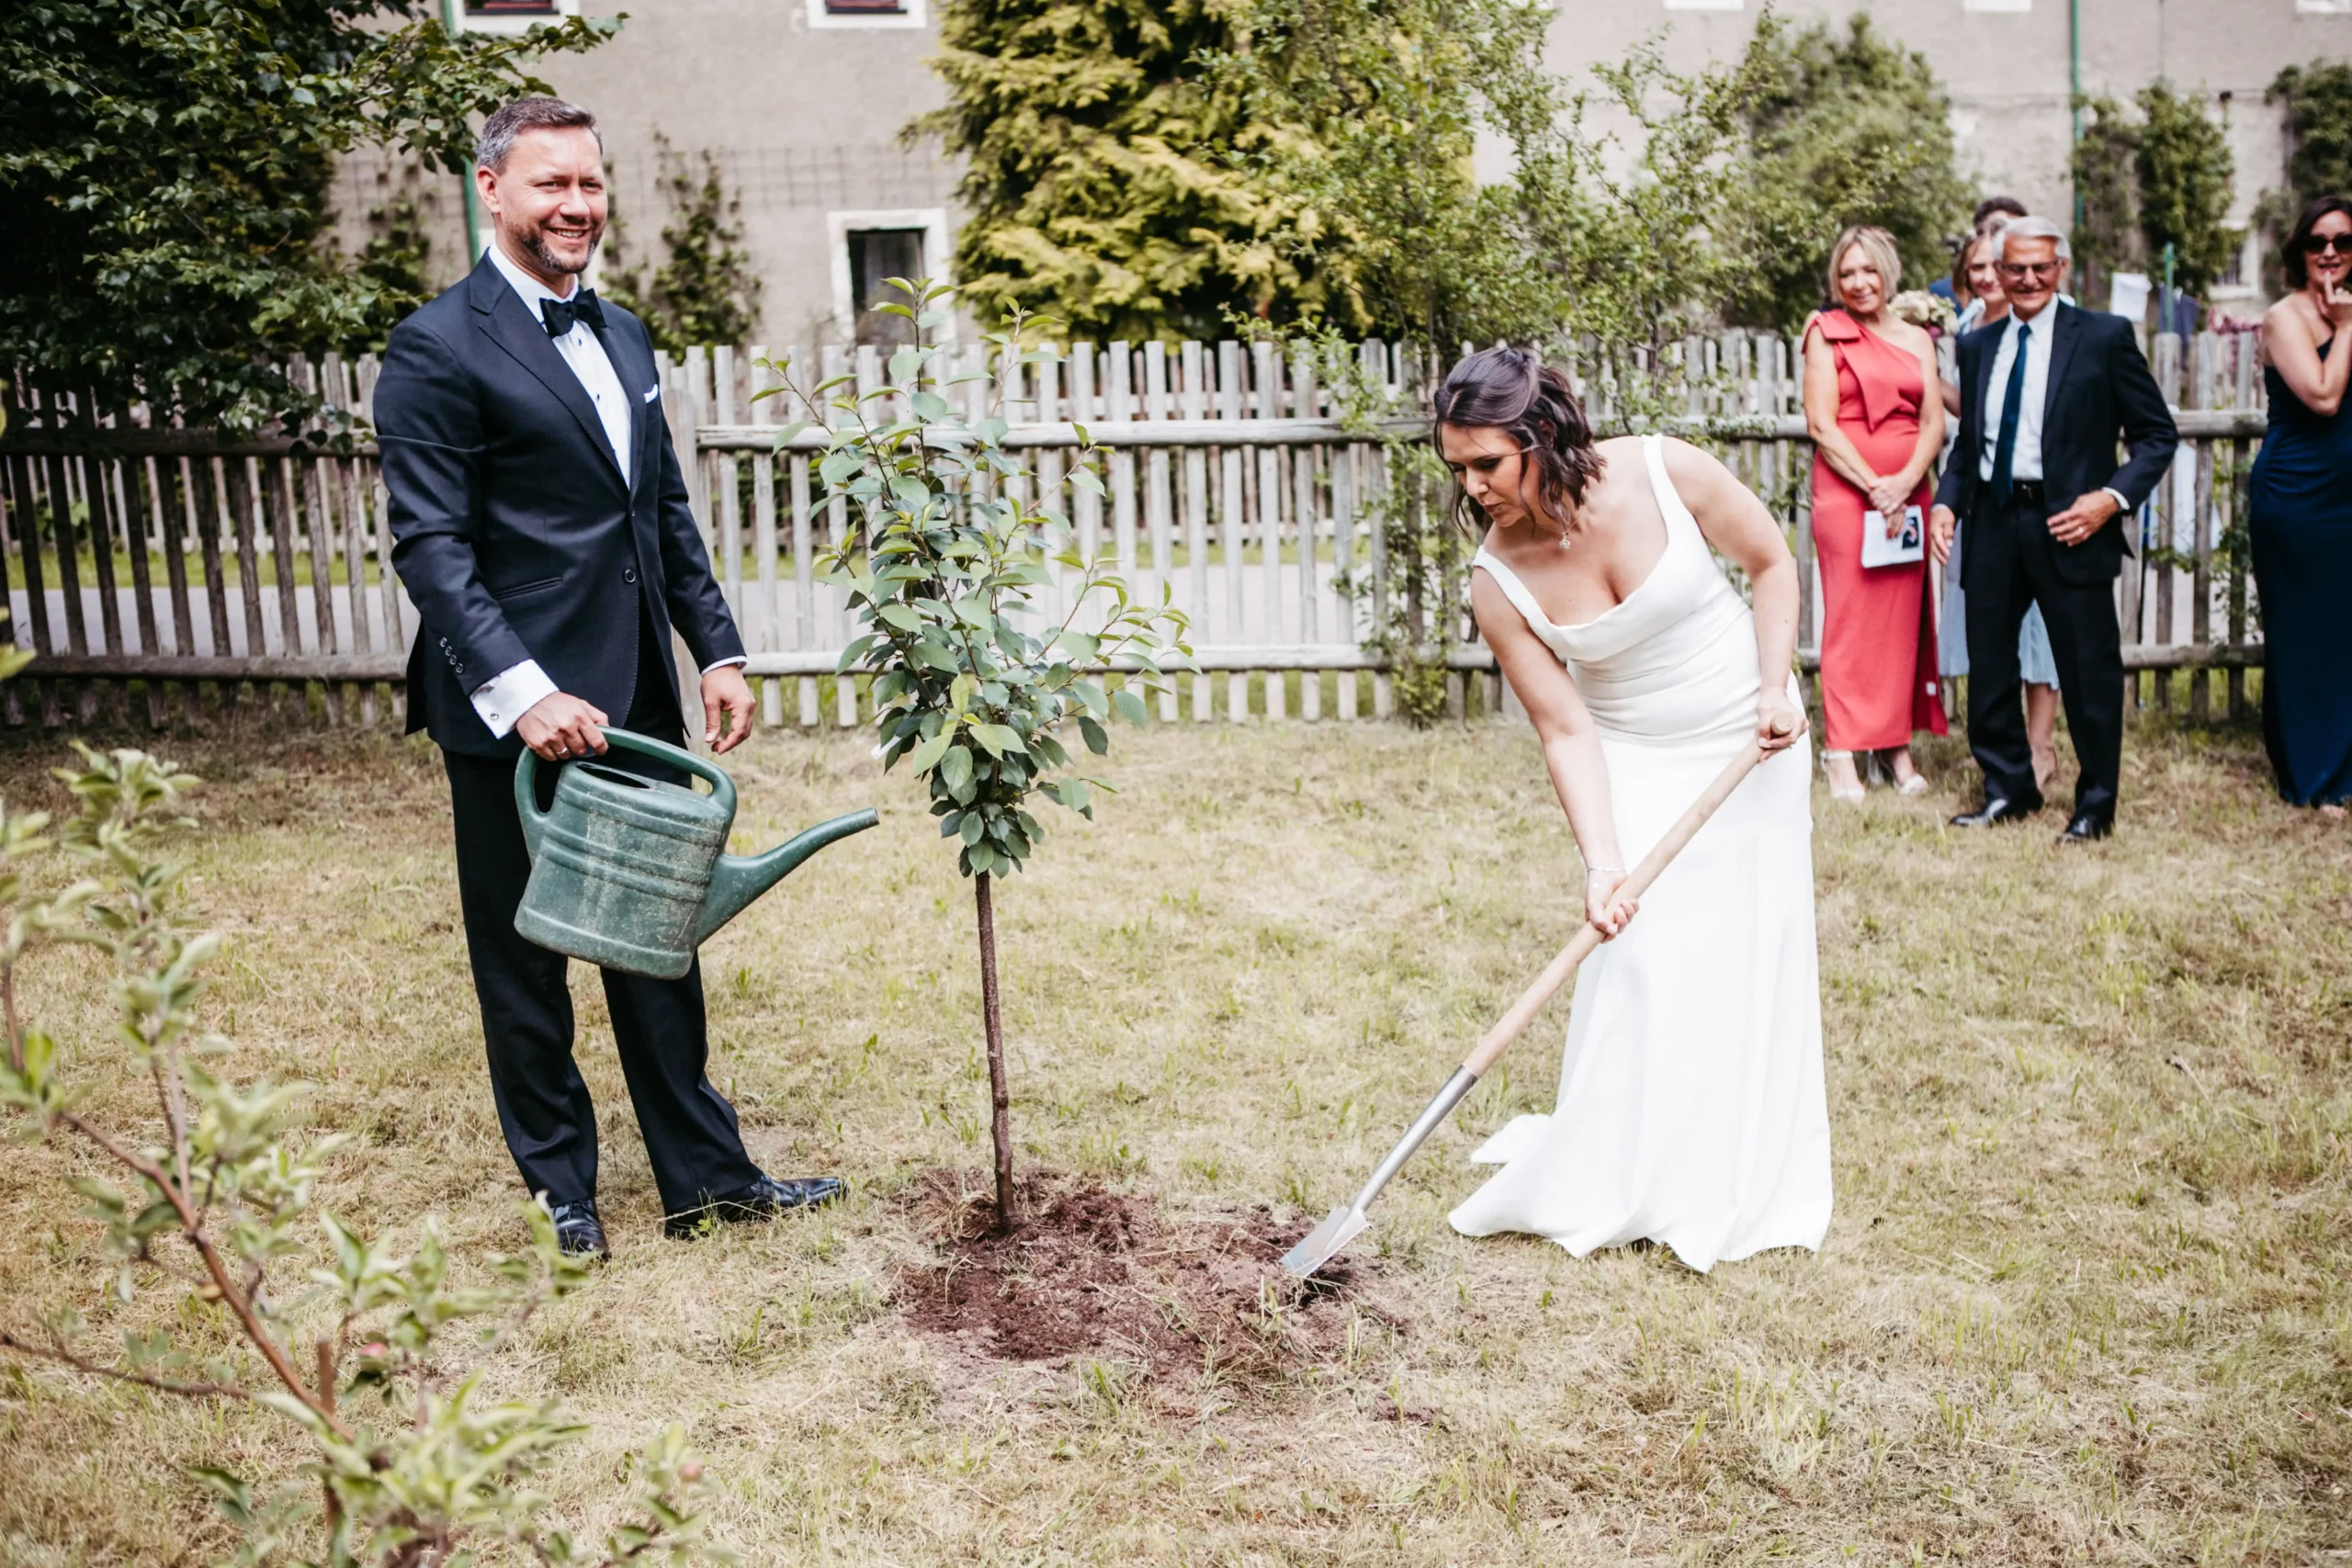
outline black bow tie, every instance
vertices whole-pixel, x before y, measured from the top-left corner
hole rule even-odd
[[[540,312],[547,332],[552,339],[567,335],[578,322],[584,321],[594,331],[601,332],[605,324],[601,305],[593,290],[581,288],[570,300],[541,299]]]

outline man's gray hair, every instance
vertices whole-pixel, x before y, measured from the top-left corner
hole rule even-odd
[[[530,97],[511,102],[492,113],[483,126],[476,146],[476,165],[496,173],[502,172],[520,133],[541,129],[586,129],[596,136],[601,152],[603,144],[594,114],[575,105],[552,97]]]
[[[2065,231],[2052,221],[2043,218],[2028,216],[2012,220],[1998,234],[2001,259],[2006,260],[2008,245],[2021,239],[2047,239],[2054,242],[2056,257],[2063,260],[2071,259],[2071,247]]]

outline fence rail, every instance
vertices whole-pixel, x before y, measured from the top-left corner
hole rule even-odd
[[[364,434],[334,448],[281,434],[238,438],[154,424],[141,410],[94,410],[83,399],[20,390],[0,446],[0,522],[15,640],[37,654],[24,680],[0,691],[0,722],[58,724],[141,703],[147,722],[293,703],[333,722],[374,722],[401,709],[401,677],[418,618],[396,581],[376,449]],[[1069,515],[1088,549],[1108,548],[1145,592],[1167,591],[1193,619],[1196,670],[1159,699],[1163,717],[1386,716],[1396,627],[1387,556],[1396,528],[1440,526],[1430,515],[1396,519],[1387,443],[1427,437],[1425,416],[1346,422],[1315,360],[1271,344],[1074,344],[1060,364],[1013,367],[954,389],[974,415],[1001,399],[1012,450],[1030,455],[1021,483]],[[866,707],[859,682],[831,673],[852,629],[841,593],[817,580],[817,558],[854,526],[846,500],[826,494],[812,468],[825,434],[815,427],[779,444],[782,423],[810,412],[763,399],[767,349],[699,349],[661,363],[663,412],[686,468],[694,511],[747,643],[763,724],[855,724]],[[2184,435],[2173,471],[2140,519],[2142,552],[2117,586],[2129,671],[2191,670],[2189,701],[2205,712],[2212,670],[2240,704],[2245,668],[2261,662],[2243,543],[2245,479],[2264,430],[2253,337],[2155,338],[2149,352]],[[1658,423],[1712,444],[1783,519],[1803,567],[1800,641],[1809,668],[1819,625],[1796,344],[1773,334],[1730,333],[1676,345],[1680,413]],[[1453,712],[1502,701],[1491,661],[1462,611],[1463,551],[1430,591],[1419,637],[1435,649]],[[778,352],[797,381],[850,374],[867,390],[887,385],[883,354],[868,347]],[[378,367],[330,358],[294,373],[366,426]],[[1354,363],[1404,408],[1415,407],[1416,367],[1385,344],[1365,343]],[[1615,426],[1625,366],[1570,362],[1600,427]],[[1080,428],[1105,454],[1101,497],[1067,482]],[[977,344],[955,350],[958,369],[987,369]]]

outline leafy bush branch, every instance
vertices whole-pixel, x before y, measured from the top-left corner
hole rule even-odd
[[[198,927],[182,897],[182,866],[164,854],[178,798],[198,782],[171,764],[128,749],[103,755],[84,749],[80,772],[60,772],[78,810],[53,836],[47,813],[0,813],[0,1021],[6,1042],[0,1102],[28,1138],[78,1143],[99,1156],[110,1174],[75,1179],[112,1264],[105,1294],[111,1308],[130,1308],[143,1289],[173,1292],[224,1332],[211,1348],[185,1347],[168,1331],[122,1330],[119,1350],[96,1350],[80,1314],[61,1306],[35,1326],[0,1321],[0,1349],[177,1397],[262,1405],[299,1426],[311,1440],[310,1483],[259,1497],[246,1480],[216,1467],[190,1466],[244,1538],[236,1563],[318,1562],[338,1567],[453,1564],[500,1540],[544,1563],[686,1562],[724,1554],[705,1541],[707,1490],[677,1427],[631,1461],[636,1514],[596,1550],[575,1541],[532,1483],[539,1461],[583,1430],[550,1403],[492,1402],[481,1392],[486,1363],[545,1306],[582,1283],[583,1267],[561,1252],[545,1207],[528,1203],[529,1249],[496,1260],[486,1281],[463,1282],[429,1221],[413,1253],[398,1256],[315,1206],[316,1188],[344,1138],[296,1139],[293,1113],[300,1085],[234,1082],[225,1071],[229,1043],[201,1028],[197,1010],[220,936]],[[153,1115],[133,1127],[95,1111],[55,1034],[23,1017],[19,982],[26,964],[42,952],[93,953],[109,972],[116,1022],[107,1042],[153,1090]],[[80,874],[63,888],[38,895],[26,869],[53,852]],[[476,1354],[451,1355],[444,1342],[459,1324],[469,1327]],[[326,1243],[323,1264],[301,1269],[312,1224]]]

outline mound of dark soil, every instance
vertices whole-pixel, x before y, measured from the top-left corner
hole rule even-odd
[[[1010,1234],[998,1231],[993,1196],[974,1196],[954,1172],[933,1172],[914,1186],[911,1207],[940,1248],[938,1263],[903,1272],[896,1293],[910,1322],[927,1332],[958,1337],[981,1352],[1002,1359],[1036,1360],[1091,1351],[1138,1361],[1161,1373],[1185,1367],[1272,1373],[1325,1359],[1344,1336],[1347,1314],[1338,1301],[1368,1266],[1342,1258],[1304,1285],[1283,1272],[1278,1262],[1304,1228],[1280,1224],[1262,1208],[1171,1220],[1148,1197],[1121,1194],[1042,1174],[1025,1179],[1019,1187],[1020,1223]]]

